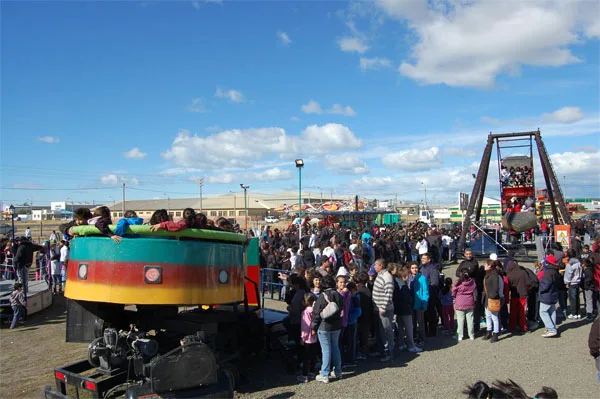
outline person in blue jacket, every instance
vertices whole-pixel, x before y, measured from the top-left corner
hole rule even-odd
[[[128,225],[143,225],[143,219],[138,217],[135,211],[129,210],[124,213],[124,217],[119,220],[115,229],[114,234],[121,237],[125,236]],[[136,236],[134,235],[126,235],[129,237]]]
[[[424,343],[425,333],[425,328],[424,313],[428,306],[429,296],[428,282],[426,277],[421,273],[419,271],[419,267],[417,262],[410,262],[408,265],[410,268],[411,275],[409,280],[410,282],[410,289],[414,296],[413,308],[414,310],[414,315],[413,319],[417,326],[416,330],[418,333],[418,337],[414,340],[419,343]]]

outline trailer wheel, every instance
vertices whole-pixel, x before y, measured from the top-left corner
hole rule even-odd
[[[224,364],[221,368],[222,371],[226,376],[230,382],[232,390],[233,390],[237,389],[240,383],[241,377],[239,371],[237,367],[233,365],[228,363],[229,364]]]

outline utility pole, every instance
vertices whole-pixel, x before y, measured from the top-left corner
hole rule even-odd
[[[125,183],[122,183],[122,215],[124,218],[125,210]]]
[[[334,191],[332,187],[330,190],[330,202],[334,201],[333,200],[333,191]]]
[[[200,213],[202,213],[203,209],[203,202],[202,198],[203,198],[202,192],[203,188],[204,178],[198,178],[199,189],[200,199]]]
[[[229,192],[233,194],[234,204],[234,224],[237,223],[237,205],[236,196],[235,192],[231,191]]]
[[[248,228],[248,216],[247,197],[247,189],[251,188],[250,187],[250,186],[242,184],[240,184],[240,186],[244,191],[244,198],[245,218],[245,228],[246,232]]]

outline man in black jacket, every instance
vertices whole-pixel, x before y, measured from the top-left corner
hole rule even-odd
[[[42,246],[36,245],[31,242],[25,237],[21,237],[18,241],[18,246],[12,263],[15,265],[15,270],[19,273],[21,282],[23,285],[23,291],[25,299],[27,301],[28,281],[28,275],[29,267],[31,267],[33,260],[33,255],[35,251],[45,250]]]

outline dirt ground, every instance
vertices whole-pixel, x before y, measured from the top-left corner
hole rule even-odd
[[[65,343],[66,322],[65,299],[60,295],[56,295],[52,306],[40,313],[32,315],[24,325],[14,330],[9,329],[9,323],[3,323],[0,332],[0,398],[43,398],[43,390],[46,385],[54,385],[53,369],[82,359],[87,356],[87,344]]]

